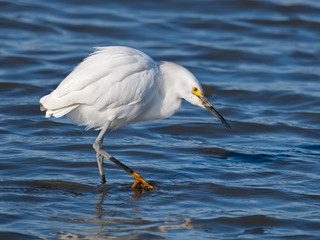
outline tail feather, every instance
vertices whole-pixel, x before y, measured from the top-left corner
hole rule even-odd
[[[40,111],[46,111],[47,110],[41,103],[40,106]]]
[[[50,94],[45,96],[40,99],[40,109],[41,111],[45,111],[45,117],[48,118],[52,116],[59,118],[65,115],[71,111],[79,106],[79,104],[67,105],[69,103],[61,104],[62,103],[58,100],[60,99],[55,98],[53,94],[51,94],[55,92],[53,92]]]
[[[65,115],[73,110],[79,106],[80,105],[73,105],[68,107],[57,109],[49,109],[45,108],[41,103],[40,108],[41,111],[46,111],[45,116],[47,118],[54,116],[55,118],[59,118]]]

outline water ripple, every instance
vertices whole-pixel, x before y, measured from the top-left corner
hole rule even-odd
[[[318,239],[320,226],[319,162],[320,150],[319,44],[320,2],[311,0],[229,1],[185,0],[136,2],[124,1],[120,2],[95,0],[90,2],[68,1],[5,1],[0,1],[1,48],[0,53],[0,134],[2,142],[0,149],[0,205],[1,239],[232,239],[236,238],[247,239]],[[100,186],[95,154],[92,145],[97,135],[96,131],[87,131],[66,119],[45,119],[39,108],[39,98],[53,90],[72,69],[97,46],[124,45],[141,49],[158,61],[173,61],[188,67],[203,84],[205,94],[231,125],[233,131],[228,131],[208,112],[185,103],[177,114],[168,119],[137,124],[108,133],[105,140],[106,150],[141,174],[158,189],[152,191],[132,190],[133,178],[109,162],[105,163],[107,184]]]

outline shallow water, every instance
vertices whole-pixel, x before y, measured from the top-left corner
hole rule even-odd
[[[129,1],[89,1],[29,1],[0,1],[0,31],[1,35],[0,62],[0,189],[0,239],[319,239],[320,233],[320,129],[320,57],[320,2],[315,0],[275,1],[149,1],[144,3]],[[178,113],[168,119],[131,125],[109,133],[105,139],[106,150],[135,170],[158,188],[153,191],[141,191],[130,189],[133,178],[108,161],[105,165],[107,184],[100,186],[98,169],[92,144],[98,133],[84,130],[67,119],[45,119],[39,108],[39,98],[50,92],[95,46],[126,45],[142,50],[157,60],[173,61],[190,69],[203,84],[206,95],[234,129],[229,131],[206,111],[185,102]]]

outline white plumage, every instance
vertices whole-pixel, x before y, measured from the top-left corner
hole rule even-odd
[[[113,122],[111,128],[118,127],[131,122],[139,116],[143,110],[142,106],[146,106],[152,98],[151,94],[156,88],[156,80],[158,76],[158,71],[157,66],[151,58],[137,50],[121,47],[106,47],[98,49],[90,56],[77,66],[71,74],[50,94],[43,97],[40,101],[43,107],[47,109],[46,116],[60,117],[66,114],[73,119],[89,127],[102,128],[105,124],[106,120],[112,121],[116,119],[120,120],[122,124]]]
[[[217,117],[226,127],[231,128],[223,118],[213,107],[204,96],[201,86],[195,77],[186,69],[174,63],[164,62],[159,66],[147,55],[138,50],[126,47],[100,47],[81,63],[65,78],[55,90],[40,99],[41,109],[46,111],[46,117],[54,116],[58,118],[66,115],[76,121],[90,128],[102,129],[94,145],[97,152],[98,161],[101,178],[104,184],[104,172],[102,166],[103,155],[113,161],[113,157],[102,150],[103,137],[107,129],[113,129],[139,121],[154,120],[168,117],[176,112],[180,107],[183,98],[193,104],[207,109]],[[134,185],[144,185],[151,188],[152,186],[147,183],[136,173],[129,168],[125,170],[135,177],[136,181]],[[121,168],[128,168],[124,164]]]

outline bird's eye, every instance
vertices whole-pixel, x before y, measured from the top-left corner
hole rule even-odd
[[[198,87],[193,87],[192,92],[192,94],[197,95],[195,96],[202,97],[203,95],[201,91],[200,91]]]

